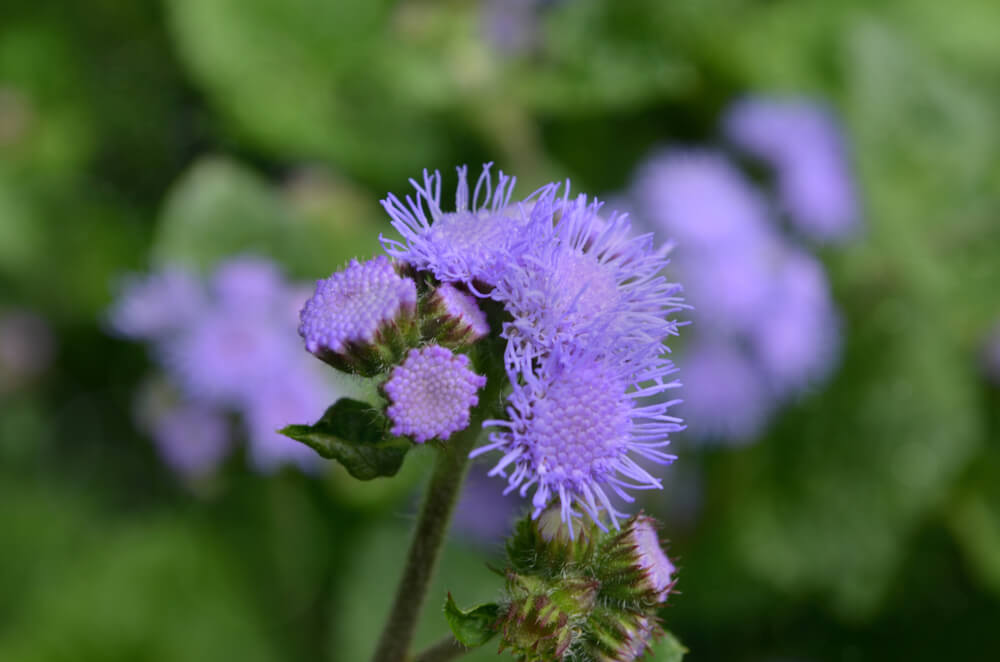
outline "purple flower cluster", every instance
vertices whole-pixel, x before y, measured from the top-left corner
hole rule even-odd
[[[700,332],[679,361],[685,372],[685,401],[682,409],[688,419],[699,421],[692,431],[698,438],[740,444],[756,439],[776,408],[790,397],[829,377],[839,351],[839,316],[833,302],[826,273],[818,260],[782,233],[777,220],[782,209],[803,235],[822,240],[845,238],[857,228],[857,206],[841,139],[830,114],[814,104],[753,98],[735,105],[726,116],[725,131],[739,146],[776,169],[777,201],[756,185],[722,152],[708,149],[665,150],[654,154],[639,168],[630,192],[630,201],[639,216],[683,247],[676,265],[691,299],[697,303],[694,318]]]
[[[313,451],[275,432],[286,424],[318,419],[338,393],[295,341],[295,315],[306,297],[301,287],[287,283],[274,263],[255,257],[238,257],[221,264],[206,283],[187,271],[174,267],[126,280],[108,317],[113,331],[122,336],[150,343],[154,355],[176,393],[141,416],[166,462],[183,475],[203,475],[213,472],[231,447],[226,416],[233,411],[241,416],[249,442],[249,455],[255,468],[267,472],[289,463],[308,470],[318,465]]]
[[[429,273],[445,287],[459,287],[477,297],[501,303],[508,317],[499,334],[506,341],[505,362],[510,388],[505,419],[485,421],[484,426],[494,429],[487,444],[475,450],[473,456],[495,450],[503,454],[490,474],[507,479],[506,493],[517,490],[523,498],[531,491],[535,517],[551,502],[558,499],[563,519],[569,523],[583,511],[602,526],[606,514],[615,526],[621,514],[611,499],[633,501],[627,490],[661,488],[660,482],[636,463],[637,456],[665,464],[675,459],[663,451],[670,433],[684,427],[667,409],[674,404],[661,395],[678,386],[664,341],[678,330],[670,316],[682,308],[679,286],[665,279],[666,250],[656,248],[651,235],[634,236],[624,215],[604,214],[601,204],[582,195],[574,198],[554,183],[513,204],[514,179],[499,172],[496,184],[487,164],[470,195],[466,168],[459,168],[455,212],[441,210],[441,175],[425,173],[422,183],[411,180],[416,192],[402,200],[391,194],[383,203],[403,241],[381,238],[387,253],[416,270]],[[390,417],[402,429],[402,410],[390,411]]]

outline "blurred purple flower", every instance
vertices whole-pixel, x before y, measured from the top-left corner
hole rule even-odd
[[[767,383],[757,367],[736,345],[723,340],[701,340],[697,344],[686,347],[682,358],[677,359],[684,378],[684,401],[677,409],[685,419],[692,422],[692,431],[698,438],[736,445],[741,445],[753,441],[762,430],[772,410],[773,400]]]
[[[306,471],[317,471],[323,464],[321,458],[310,448],[277,432],[289,424],[311,423],[319,419],[327,407],[337,399],[336,390],[315,373],[310,374],[311,364],[296,372],[293,366],[282,374],[274,375],[267,383],[261,384],[248,401],[244,412],[249,438],[249,453],[252,464],[257,470],[267,473],[289,464],[297,466]]]
[[[723,246],[743,247],[746,242],[760,243],[772,234],[771,221],[766,202],[745,177],[723,154],[710,150],[693,150],[666,150],[653,154],[640,168],[635,177],[632,188],[638,212],[665,236],[670,238],[694,257],[705,251],[716,252]]]
[[[812,256],[799,251],[788,251],[777,271],[773,291],[752,332],[752,346],[773,390],[780,396],[795,392],[828,377],[838,355],[840,336],[839,317],[832,300],[826,275],[820,263]]]
[[[198,323],[164,344],[162,354],[167,370],[191,397],[224,406],[237,406],[253,398],[262,385],[284,370],[297,359],[297,347],[287,341],[289,330],[258,314],[239,316],[221,306],[204,313]]]
[[[180,267],[169,267],[145,276],[133,275],[123,279],[115,302],[108,313],[108,320],[112,330],[119,335],[136,340],[149,340],[161,338],[186,327],[195,321],[207,305],[207,298],[203,286],[192,273]]]
[[[194,478],[210,474],[215,471],[227,453],[231,445],[230,433],[224,412],[203,404],[189,402],[180,404],[153,421],[149,432],[164,462],[172,469],[184,476]]]
[[[268,472],[287,462],[307,469],[317,466],[315,452],[275,432],[286,424],[316,421],[337,397],[336,389],[321,376],[318,368],[301,349],[295,329],[299,310],[310,292],[300,285],[285,282],[276,264],[261,258],[242,256],[222,263],[209,278],[207,287],[182,270],[171,268],[131,282],[109,314],[117,332],[152,342],[152,353],[180,395],[181,405],[175,405],[177,395],[153,407],[140,401],[140,417],[168,464],[182,474],[206,473],[215,468],[225,452],[231,432],[224,421],[228,411],[242,415],[250,443],[249,455],[255,468]]]
[[[736,146],[774,167],[781,205],[797,228],[805,235],[822,241],[843,239],[854,233],[859,223],[858,201],[844,135],[831,110],[822,104],[809,99],[798,98],[752,97],[732,105],[724,121],[724,133]]]

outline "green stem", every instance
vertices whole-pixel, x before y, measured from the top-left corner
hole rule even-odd
[[[466,654],[470,650],[458,642],[453,636],[449,635],[422,651],[413,658],[412,662],[449,662],[458,658]]]
[[[399,662],[406,658],[437,559],[440,553],[453,509],[459,495],[469,462],[468,455],[474,447],[481,430],[482,413],[471,420],[468,427],[445,442],[437,455],[434,471],[411,544],[402,579],[399,584],[390,615],[378,643],[372,662]]]

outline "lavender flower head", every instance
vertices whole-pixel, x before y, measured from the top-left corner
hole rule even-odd
[[[627,217],[613,213],[606,219],[599,214],[602,204],[582,196],[574,200],[540,201],[536,208],[547,204],[551,209],[527,229],[512,247],[507,266],[490,296],[502,302],[515,320],[506,325],[502,334],[509,342],[507,350],[508,366],[543,355],[558,347],[603,345],[610,350],[612,344],[626,354],[636,351],[654,357],[663,352],[661,342],[668,335],[676,334],[677,325],[669,316],[684,307],[679,296],[680,287],[663,276],[668,260],[665,254],[654,250],[651,235],[634,236]]]
[[[661,483],[632,459],[632,453],[661,464],[670,464],[676,457],[663,452],[669,433],[683,428],[680,420],[665,413],[672,402],[642,404],[640,400],[680,385],[663,379],[675,371],[671,363],[662,362],[644,370],[627,362],[611,361],[582,350],[574,356],[555,351],[544,359],[538,369],[527,367],[512,381],[513,391],[508,399],[508,420],[491,420],[483,424],[501,429],[491,434],[489,443],[473,452],[473,456],[496,449],[504,454],[489,475],[504,475],[509,483],[505,493],[518,489],[522,497],[534,486],[533,517],[538,517],[552,498],[558,499],[563,520],[571,527],[578,506],[603,528],[601,513],[606,511],[617,528],[617,518],[626,516],[614,507],[607,491],[630,503],[633,499],[624,489],[661,489]],[[633,384],[648,384],[644,389]]]
[[[724,122],[725,133],[733,143],[750,154],[766,162],[775,169],[779,195],[783,207],[801,232],[816,240],[837,240],[849,237],[856,231],[859,220],[858,203],[843,134],[830,109],[812,100],[789,98],[752,97],[736,104],[729,110]]]
[[[299,330],[308,351],[319,356],[345,353],[354,345],[369,345],[377,342],[379,333],[400,318],[414,314],[417,300],[416,285],[412,279],[400,276],[389,258],[382,256],[363,263],[353,259],[347,268],[317,282],[315,292],[302,309]]]
[[[392,225],[404,239],[405,243],[379,236],[385,252],[419,270],[430,271],[439,281],[471,284],[477,281],[491,286],[517,230],[527,223],[525,209],[511,207],[509,203],[517,179],[499,172],[495,189],[489,163],[483,168],[470,197],[466,166],[457,168],[458,182],[454,213],[441,210],[441,176],[439,172],[430,174],[425,170],[423,184],[410,180],[417,197],[405,196],[405,203],[391,193],[382,203],[392,220]]]
[[[403,363],[394,368],[383,388],[391,403],[386,412],[393,424],[392,434],[410,436],[419,444],[433,438],[445,440],[455,432],[468,427],[471,408],[478,403],[477,391],[485,385],[486,379],[469,369],[469,358],[464,355],[456,355],[447,349],[437,345],[430,345],[420,349],[412,349]]]

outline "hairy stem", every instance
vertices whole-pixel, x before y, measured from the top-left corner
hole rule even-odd
[[[453,637],[449,635],[426,649],[422,651],[413,658],[412,662],[449,662],[458,658],[470,651]]]
[[[414,631],[443,542],[450,518],[462,485],[469,462],[468,457],[480,433],[482,414],[474,416],[468,427],[445,442],[437,455],[434,472],[422,507],[406,561],[403,576],[398,586],[391,612],[378,643],[372,662],[399,662],[406,659]]]

